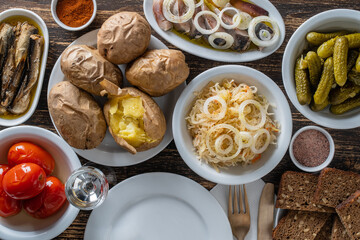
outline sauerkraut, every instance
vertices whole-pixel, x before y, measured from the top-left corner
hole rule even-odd
[[[271,118],[272,113],[269,113],[269,104],[265,97],[258,94],[256,86],[249,86],[243,83],[238,84],[232,79],[225,79],[218,83],[211,82],[200,92],[198,92],[192,108],[186,118],[188,128],[193,138],[193,144],[198,155],[199,160],[203,161],[211,165],[217,170],[222,167],[227,167],[240,164],[245,165],[250,164],[260,159],[262,153],[268,148],[269,144],[276,144],[276,134],[279,130],[278,123]]]

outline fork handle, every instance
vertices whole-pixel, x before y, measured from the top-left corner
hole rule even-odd
[[[231,231],[233,231],[233,235],[235,236],[237,240],[244,240],[246,235],[247,235],[247,231],[245,234],[243,231],[234,229]]]

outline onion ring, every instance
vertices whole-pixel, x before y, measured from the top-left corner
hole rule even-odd
[[[233,29],[237,27],[240,23],[241,18],[235,16],[240,16],[240,14],[239,10],[233,7],[228,7],[224,8],[220,11],[219,16],[221,26],[225,28],[226,29]],[[234,11],[237,13],[233,16],[232,21],[233,23],[230,25],[225,23],[222,19],[224,13],[230,10]]]
[[[230,0],[229,0],[213,0],[213,2],[216,6],[221,8],[226,7],[224,6],[230,2]]]
[[[216,152],[217,152],[224,155],[228,154],[233,148],[233,139],[227,134],[222,134],[224,135],[220,135],[215,141],[215,148]],[[225,149],[222,149],[222,145],[224,140],[228,140],[230,142],[229,146]]]
[[[276,44],[280,37],[280,32],[279,28],[277,24],[274,20],[269,17],[265,16],[259,16],[252,19],[249,25],[248,32],[249,37],[254,44],[260,47],[268,47],[273,45]],[[261,22],[267,22],[271,24],[272,25],[272,29],[274,32],[274,34],[270,40],[263,40],[259,39],[256,35],[255,30],[256,25]]]
[[[171,22],[176,23],[182,23],[186,22],[191,19],[194,14],[195,10],[195,4],[193,0],[182,0],[184,3],[188,8],[188,10],[181,16],[177,16],[172,13],[170,9],[170,8],[172,4],[175,0],[164,0],[163,5],[163,14],[166,19]]]
[[[242,147],[245,148],[250,147],[252,145],[253,141],[253,137],[249,132],[241,131],[240,134],[241,139],[242,143]],[[247,138],[244,142],[244,135],[246,139]]]
[[[213,12],[206,10],[205,11],[201,11],[195,15],[194,21],[193,22],[195,27],[200,33],[205,35],[209,35],[215,32],[219,29],[220,25],[220,20],[218,16]],[[200,16],[204,15],[207,14],[214,18],[215,19],[217,23],[215,27],[211,29],[206,29],[201,27],[199,24],[198,20]],[[172,1],[174,0],[169,0]]]
[[[219,124],[209,129],[209,130],[206,135],[206,139],[205,140],[207,148],[211,155],[215,156],[217,161],[215,162],[219,162],[219,160],[224,161],[230,160],[236,157],[240,152],[242,148],[242,142],[240,138],[240,134],[238,130],[234,127],[228,124]],[[210,135],[216,130],[220,128],[224,128],[234,132],[235,136],[235,142],[238,146],[237,151],[233,154],[229,156],[225,157],[215,153],[212,149],[210,145],[210,139],[209,141]]]
[[[195,8],[197,8],[201,6],[204,2],[204,0],[200,0],[199,2],[195,4]]]
[[[258,154],[260,154],[265,151],[270,143],[270,133],[265,129],[259,129],[254,136],[254,140],[252,146],[251,144],[251,149],[253,153]],[[263,146],[259,149],[256,148],[256,143],[258,139],[262,134],[266,134],[266,140]]]
[[[241,122],[247,129],[252,130],[257,130],[262,127],[263,127],[266,121],[266,112],[259,102],[255,100],[246,100],[242,102],[239,107],[239,117]],[[247,121],[244,114],[244,110],[245,108],[248,104],[252,104],[257,108],[259,109],[261,115],[261,119],[259,123],[256,125],[250,125]]]
[[[213,120],[218,120],[222,119],[225,115],[227,110],[227,106],[226,101],[222,98],[218,96],[212,96],[214,97],[210,97],[207,99],[206,100],[203,107],[203,111],[207,116]],[[211,101],[218,101],[221,105],[221,112],[217,114],[212,114],[210,113],[208,108]]]
[[[233,44],[234,42],[234,38],[229,34],[225,32],[216,32],[212,34],[211,34],[208,39],[209,43],[213,48],[218,49],[226,49],[230,48]],[[223,46],[218,45],[214,43],[215,39],[222,39],[226,41],[226,45],[225,43]]]
[[[252,19],[251,15],[245,12],[241,12],[240,11],[239,16],[234,15],[234,18],[239,18],[239,23],[237,27],[237,28],[241,30],[245,30],[249,28],[249,25]],[[233,21],[235,20],[237,19],[233,19]]]

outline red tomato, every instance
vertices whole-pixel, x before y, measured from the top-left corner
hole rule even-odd
[[[54,169],[55,165],[55,162],[53,158],[47,151],[40,147],[32,143],[28,142],[20,142],[15,144],[9,149],[8,154],[8,162],[11,167],[23,163],[35,163],[43,168],[47,175],[50,175]]]
[[[20,200],[16,200],[12,198],[6,194],[2,187],[2,181],[3,177],[5,174],[9,169],[8,165],[4,165],[0,164],[0,216],[3,217],[9,217],[15,215],[21,211],[21,202]]]
[[[32,198],[38,194],[44,189],[46,180],[46,174],[44,170],[38,165],[33,163],[24,163],[15,166],[8,171],[3,178],[2,186],[6,193],[12,198],[21,200],[26,199]]]
[[[56,177],[51,176],[46,179],[46,185],[43,191],[38,195],[33,198],[24,201],[24,209],[32,216],[36,218],[45,218],[50,216],[57,212],[64,203],[65,203],[66,199],[64,184]]]

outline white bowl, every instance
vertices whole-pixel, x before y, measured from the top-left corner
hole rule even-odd
[[[57,15],[56,11],[56,7],[58,2],[58,0],[52,0],[51,3],[51,13],[53,18],[58,25],[62,28],[69,31],[79,31],[84,29],[90,25],[92,23],[96,16],[97,9],[97,5],[96,0],[92,0],[94,6],[92,15],[88,22],[83,25],[79,27],[72,27],[68,26],[61,22]],[[76,2],[76,0],[73,1]]]
[[[268,77],[262,73],[254,69],[248,67],[237,65],[226,65],[213,68],[202,73],[192,80],[182,93],[174,109],[173,122],[173,132],[175,143],[180,154],[187,165],[200,176],[212,182],[228,185],[245,184],[259,179],[273,170],[282,159],[286,152],[290,141],[292,130],[292,117],[288,102],[279,87]],[[201,163],[197,158],[192,142],[192,138],[187,128],[185,119],[191,108],[195,97],[194,93],[203,89],[210,81],[218,82],[225,78],[230,78],[234,79],[238,82],[256,86],[260,95],[265,96],[271,105],[272,103],[277,107],[270,107],[270,111],[274,113],[273,119],[278,121],[280,125],[280,132],[277,136],[277,146],[270,145],[266,151],[262,154],[261,159],[253,164],[246,166],[238,166],[221,169],[219,173],[212,167],[205,163]]]
[[[305,126],[307,127],[300,128],[293,136],[290,143],[289,150],[289,154],[291,159],[296,166],[300,169],[307,172],[318,172],[329,165],[334,157],[335,147],[333,139],[329,133],[324,129],[320,127],[314,126]],[[325,161],[321,164],[317,166],[313,167],[308,167],[298,162],[293,153],[293,144],[298,135],[307,130],[316,130],[324,134],[328,140],[329,144],[329,154]]]
[[[143,8],[145,16],[147,20],[153,29],[163,38],[170,43],[179,48],[191,54],[204,58],[216,61],[227,62],[248,62],[256,60],[267,57],[278,49],[282,44],[284,40],[285,36],[285,25],[281,15],[274,5],[270,1],[258,0],[252,0],[251,2],[263,8],[269,12],[269,16],[276,21],[279,27],[280,31],[280,36],[279,40],[275,46],[265,48],[261,51],[252,50],[243,52],[227,51],[220,51],[193,43],[179,36],[175,33],[171,31],[164,32],[158,25],[156,21],[155,17],[153,13],[153,0],[144,0]]]
[[[49,43],[49,36],[47,27],[44,21],[35,13],[31,11],[24,9],[13,8],[0,13],[0,22],[9,17],[16,16],[24,16],[33,20],[40,27],[43,34],[44,40],[44,44],[42,56],[41,61],[41,66],[37,84],[34,98],[29,108],[25,114],[18,117],[14,119],[8,119],[0,118],[0,126],[13,126],[21,124],[28,120],[34,112],[37,106],[40,96],[44,78],[45,72],[48,53]]]
[[[55,161],[55,168],[52,175],[58,177],[64,184],[72,171],[82,166],[77,156],[69,145],[65,141],[55,134],[47,130],[38,127],[30,126],[18,126],[5,129],[0,132],[0,164],[7,164],[7,153],[9,148],[14,144],[20,141],[30,141],[42,147],[52,155]],[[57,236],[70,226],[80,211],[67,202],[56,214],[44,219],[37,219],[30,216],[23,210],[17,215],[7,218],[0,217],[0,233],[1,239],[22,240],[32,240],[51,239]]]
[[[337,129],[348,129],[355,128],[360,126],[360,109],[354,110],[341,115],[335,115],[330,112],[328,108],[318,112],[312,111],[308,105],[300,105],[297,99],[295,86],[294,73],[295,61],[303,52],[303,50],[307,47],[307,43],[305,37],[308,32],[313,31],[318,31],[322,32],[344,30],[360,32],[360,11],[343,9],[336,9],[323,12],[312,17],[303,23],[294,33],[287,44],[284,54],[282,64],[282,77],[284,86],[287,94],[292,103],[300,113],[302,113],[305,117],[321,126]]]

